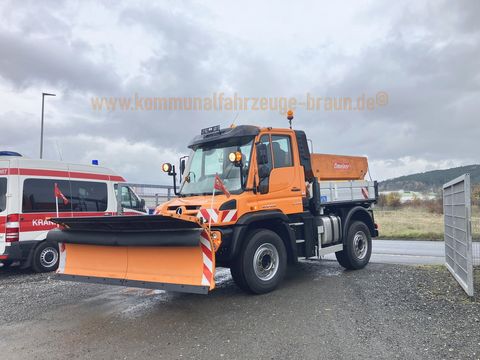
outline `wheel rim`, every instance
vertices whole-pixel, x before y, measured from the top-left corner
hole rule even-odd
[[[357,231],[354,236],[353,243],[353,247],[355,254],[356,258],[361,260],[365,258],[368,250],[368,240],[366,234],[362,231]]]
[[[253,261],[253,265],[256,276],[262,281],[266,281],[270,280],[274,277],[278,270],[279,256],[278,252],[275,246],[269,243],[265,243],[260,246],[256,251],[254,255]]]
[[[58,259],[58,252],[55,248],[49,247],[46,248],[41,251],[40,256],[40,263],[43,267],[48,268],[53,267],[56,263]]]

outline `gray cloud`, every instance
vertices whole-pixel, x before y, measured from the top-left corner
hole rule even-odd
[[[480,157],[476,144],[480,132],[476,112],[480,98],[480,76],[477,62],[480,57],[480,33],[477,18],[479,6],[476,2],[426,2],[387,7],[380,2],[358,10],[351,28],[343,31],[354,34],[356,26],[368,24],[372,42],[366,41],[354,51],[348,52],[348,45],[323,34],[310,14],[305,13],[305,25],[312,28],[312,36],[308,45],[297,45],[293,35],[278,47],[276,34],[262,34],[262,38],[273,38],[264,48],[254,39],[249,41],[233,31],[225,32],[206,21],[216,19],[207,7],[189,8],[176,4],[168,8],[144,3],[140,6],[120,5],[115,10],[94,4],[90,19],[80,4],[63,3],[51,11],[53,5],[9,3],[9,11],[0,12],[6,28],[0,31],[0,48],[4,50],[0,58],[1,96],[0,120],[3,124],[0,145],[35,155],[37,147],[36,129],[28,139],[16,124],[23,123],[34,129],[38,124],[38,102],[26,109],[13,108],[7,105],[11,96],[30,97],[32,92],[55,89],[59,96],[48,103],[47,154],[53,158],[59,157],[55,145],[60,142],[65,159],[87,161],[94,156],[121,169],[131,180],[157,179],[148,163],[159,165],[161,156],[172,160],[175,153],[185,153],[185,144],[203,127],[215,124],[229,125],[236,114],[232,112],[96,112],[91,109],[91,98],[97,96],[130,96],[137,93],[143,96],[208,96],[215,92],[236,93],[247,96],[293,96],[304,98],[306,93],[333,97],[373,95],[380,90],[389,92],[389,105],[371,112],[309,112],[298,108],[295,121],[296,127],[305,128],[319,152],[362,154],[369,156],[379,177],[474,161]],[[285,119],[279,113],[241,112],[236,123],[287,126]],[[273,19],[264,19],[266,32],[269,28]],[[120,163],[117,158],[128,159],[129,165]],[[101,28],[102,19],[109,27]],[[377,24],[382,33],[375,33]]]
[[[327,90],[321,87],[314,90],[340,96],[362,94],[374,95],[378,90],[388,91],[390,101],[387,107],[372,112],[354,113],[336,113],[326,114],[330,123],[329,129],[340,136],[327,140],[327,147],[340,151],[345,148],[369,154],[372,159],[397,159],[402,156],[419,157],[434,162],[446,159],[464,159],[469,162],[480,157],[480,150],[472,146],[480,134],[475,105],[480,98],[480,71],[477,60],[480,56],[480,38],[478,30],[473,34],[473,26],[468,26],[468,33],[464,33],[463,20],[471,12],[464,10],[445,16],[446,5],[440,9],[435,9],[431,19],[428,13],[414,19],[411,14],[400,17],[409,20],[406,27],[404,22],[395,24],[391,29],[385,41],[368,47],[357,57],[342,81],[329,86]],[[410,30],[408,23],[420,32],[426,31],[428,35],[415,39],[406,37]],[[447,22],[448,32],[443,28],[445,18],[453,18],[451,22]]]
[[[83,91],[94,89],[106,91],[111,91],[119,86],[119,79],[108,64],[96,64],[82,56],[86,49],[92,50],[85,44],[80,42],[68,43],[64,39],[52,38],[41,39],[28,37],[24,38],[21,33],[15,33],[1,32],[0,37],[0,48],[7,49],[0,58],[0,74],[4,79],[8,80],[17,87],[24,88],[38,84],[44,83],[65,89]]]

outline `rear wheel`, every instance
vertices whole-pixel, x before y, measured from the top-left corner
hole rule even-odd
[[[32,263],[32,267],[35,272],[48,272],[56,270],[58,268],[59,258],[59,254],[57,245],[46,241],[43,241],[34,249]]]
[[[287,255],[284,243],[280,237],[274,232],[269,230],[261,229],[250,233],[236,261],[232,264],[231,269],[232,276],[235,282],[238,286],[246,291],[258,294],[270,292],[277,287],[285,275],[287,262]]]
[[[370,260],[372,247],[372,243],[370,231],[366,224],[360,221],[356,221],[351,223],[347,232],[347,237],[344,243],[344,248],[342,251],[335,253],[338,263],[347,269],[360,269],[366,266]]]

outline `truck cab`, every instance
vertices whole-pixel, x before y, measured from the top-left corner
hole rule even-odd
[[[189,147],[193,149],[183,175],[178,198],[159,207],[156,212],[174,212],[180,208],[190,214],[197,215],[198,210],[204,207],[210,208],[213,189],[213,178],[218,175],[232,196],[228,198],[223,194],[217,192],[214,201],[214,209],[236,210],[237,218],[253,211],[278,209],[286,214],[299,212],[303,211],[302,198],[306,196],[306,187],[302,167],[299,156],[297,142],[292,130],[280,129],[263,129],[253,126],[241,126],[230,128],[217,134],[195,138]],[[258,150],[262,151],[263,163],[258,165]],[[214,217],[215,223],[221,225],[226,222]],[[229,159],[230,154],[235,154],[239,158]]]

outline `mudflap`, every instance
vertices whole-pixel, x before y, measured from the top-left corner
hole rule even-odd
[[[118,229],[111,229],[100,233],[105,240],[92,244],[92,238],[99,239],[99,232],[93,233],[91,237],[86,236],[83,230],[75,231],[75,226],[70,223],[71,228],[67,231],[55,230],[48,236],[59,244],[60,260],[57,272],[58,277],[65,280],[166,290],[193,293],[206,294],[215,288],[214,274],[215,270],[215,258],[214,245],[207,229],[195,219],[197,242],[193,245],[191,239],[179,246],[165,245],[165,240],[161,238],[172,234],[162,226],[161,233],[151,225],[149,231],[156,240],[146,239],[145,229],[141,231],[143,239],[138,246],[134,241],[136,233],[128,230],[128,238],[120,237],[121,241],[118,241]],[[176,229],[175,237],[185,231],[185,236],[191,236],[191,223],[188,229]],[[95,220],[96,224],[92,228],[98,227],[99,220]],[[150,216],[153,223],[156,216]],[[122,227],[129,228],[123,222]],[[82,227],[86,220],[82,219]],[[112,222],[112,218],[105,220]],[[126,219],[126,221],[139,221]]]

